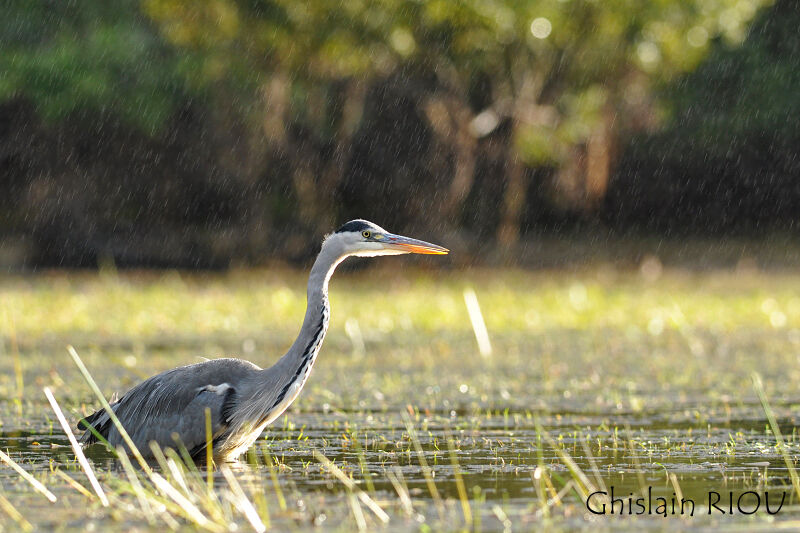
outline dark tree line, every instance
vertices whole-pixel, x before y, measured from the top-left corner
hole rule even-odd
[[[569,11],[546,13],[547,25],[536,14],[500,12],[489,23],[479,11],[433,15],[410,8],[380,32],[359,18],[343,37],[341,14],[332,16],[321,2],[299,19],[280,1],[264,12],[260,3],[219,2],[237,11],[199,16],[165,0],[108,9],[98,4],[84,12],[35,13],[26,3],[14,3],[15,22],[0,28],[0,46],[13,52],[0,61],[10,80],[0,90],[0,261],[7,264],[89,266],[103,264],[221,268],[233,264],[253,264],[272,258],[304,260],[313,250],[309,243],[343,220],[363,216],[400,231],[428,234],[444,232],[455,245],[478,256],[477,243],[486,240],[508,250],[537,235],[587,232],[724,235],[794,229],[800,209],[798,97],[800,15],[793,1],[783,0],[758,14],[741,45],[700,25],[690,8],[673,30],[682,40],[688,31],[693,43],[676,52],[668,34],[652,43],[648,24],[663,15],[654,7],[633,17],[586,2],[569,2]],[[584,35],[587,25],[607,23],[610,16],[630,24],[628,33]],[[285,32],[284,40],[264,44],[256,38],[264,23]],[[696,68],[699,37],[708,38],[709,55]],[[599,47],[608,39],[618,39],[615,53]],[[522,22],[503,29],[505,15]],[[457,39],[478,32],[466,47]],[[646,63],[660,57],[657,74]],[[249,18],[225,25],[237,13]],[[493,35],[492,47],[478,46]]]

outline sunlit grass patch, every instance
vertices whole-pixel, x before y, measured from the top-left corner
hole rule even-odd
[[[471,326],[462,295],[464,288],[474,289],[480,300],[487,326],[494,333],[541,332],[556,328],[581,329],[632,328],[655,335],[668,330],[730,330],[741,326],[785,330],[800,327],[800,280],[789,274],[667,271],[656,280],[649,280],[637,271],[624,272],[596,269],[571,273],[479,270],[428,275],[370,270],[365,273],[337,275],[331,285],[334,331],[342,332],[348,319],[356,321],[367,338],[388,334],[425,333],[444,331],[468,331]],[[305,306],[305,274],[291,271],[239,272],[226,277],[184,275],[179,273],[108,276],[51,274],[25,278],[0,278],[3,317],[0,334],[10,340],[13,331],[24,347],[67,340],[98,343],[126,340],[142,343],[219,336],[273,335],[290,337],[299,326]]]

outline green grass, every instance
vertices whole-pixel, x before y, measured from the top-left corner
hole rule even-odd
[[[173,457],[156,471],[193,504],[189,507],[145,471],[120,469],[102,447],[88,450],[93,467],[111,503],[103,508],[77,463],[41,389],[48,385],[71,421],[99,406],[65,349],[73,343],[105,395],[123,391],[145,377],[204,356],[239,355],[265,367],[280,356],[296,334],[305,306],[305,273],[287,271],[235,272],[227,275],[58,273],[0,278],[0,447],[60,498],[51,505],[14,472],[0,468],[0,526],[72,529],[75,524],[94,523],[96,527],[180,527],[181,523],[212,529],[232,523],[252,528],[254,510],[265,525],[278,528],[371,529],[384,523],[364,495],[390,518],[389,528],[407,530],[443,526],[493,530],[547,523],[562,528],[590,525],[582,498],[587,490],[612,485],[629,492],[652,486],[667,496],[677,491],[699,500],[706,491],[787,490],[791,499],[778,516],[731,517],[747,528],[777,521],[788,527],[800,518],[791,484],[800,442],[794,430],[800,397],[800,275],[793,273],[666,270],[660,273],[594,268],[575,272],[475,270],[456,272],[401,271],[384,265],[377,269],[336,275],[331,283],[332,327],[308,385],[284,418],[277,420],[254,450],[250,465],[214,475],[212,493],[206,495],[207,475]],[[490,357],[480,356],[462,294],[468,286],[476,292],[494,349]],[[707,527],[726,527],[719,515],[690,518]],[[759,373],[765,396],[753,388],[753,372]],[[685,518],[668,523],[685,527]]]
[[[403,273],[390,268],[369,270],[359,275],[337,273],[331,284],[331,298],[334,312],[333,331],[342,331],[348,318],[358,321],[362,331],[384,333],[409,330],[426,333],[441,331],[467,331],[470,327],[462,295],[464,287],[473,287],[478,294],[489,330],[496,333],[542,332],[557,328],[595,329],[631,327],[646,330],[708,328],[727,331],[743,327],[797,328],[800,324],[800,280],[796,275],[718,272],[693,273],[673,270],[649,282],[636,271],[622,272],[606,269],[570,273],[478,270],[455,273]],[[236,334],[242,337],[267,331],[286,335],[298,328],[305,306],[305,274],[291,271],[238,272],[228,276],[196,276],[173,273],[122,277],[56,274],[0,279],[4,320],[0,327],[0,334],[7,338],[13,323],[21,343],[31,345],[42,342],[80,339],[95,343],[122,338],[144,342],[165,337],[189,337]]]

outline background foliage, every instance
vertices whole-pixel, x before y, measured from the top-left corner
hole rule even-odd
[[[109,260],[128,265],[226,266],[232,261],[255,262],[266,256],[298,259],[313,251],[308,244],[345,218],[368,217],[399,231],[447,232],[457,248],[470,249],[488,236],[509,251],[531,235],[552,232],[618,231],[738,233],[793,228],[800,203],[797,181],[797,126],[798,9],[789,0],[641,1],[439,1],[377,0],[346,3],[236,0],[131,0],[113,4],[7,1],[0,23],[0,229],[3,263],[94,265]]]

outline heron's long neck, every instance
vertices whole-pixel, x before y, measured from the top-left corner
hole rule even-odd
[[[230,422],[232,429],[230,435],[236,435],[240,428],[257,429],[270,422],[282,413],[296,398],[303,386],[309,374],[327,331],[329,317],[328,282],[337,265],[346,257],[342,245],[332,237],[325,242],[310,273],[307,292],[307,308],[303,323],[297,338],[286,354],[271,367],[261,370],[250,377],[238,393],[239,400]],[[258,433],[252,433],[249,437],[256,438]]]
[[[329,321],[328,282],[336,267],[346,256],[335,243],[327,243],[323,247],[310,273],[307,292],[307,309],[299,335],[285,355],[271,368],[267,370],[271,381],[277,386],[277,395],[268,408],[282,410],[296,397],[308,376],[324,339]]]
[[[296,340],[283,358],[299,364],[310,358],[312,363],[320,347],[328,328],[329,316],[328,285],[330,278],[336,267],[344,258],[334,250],[323,247],[311,270],[307,290],[307,307],[302,327]]]

